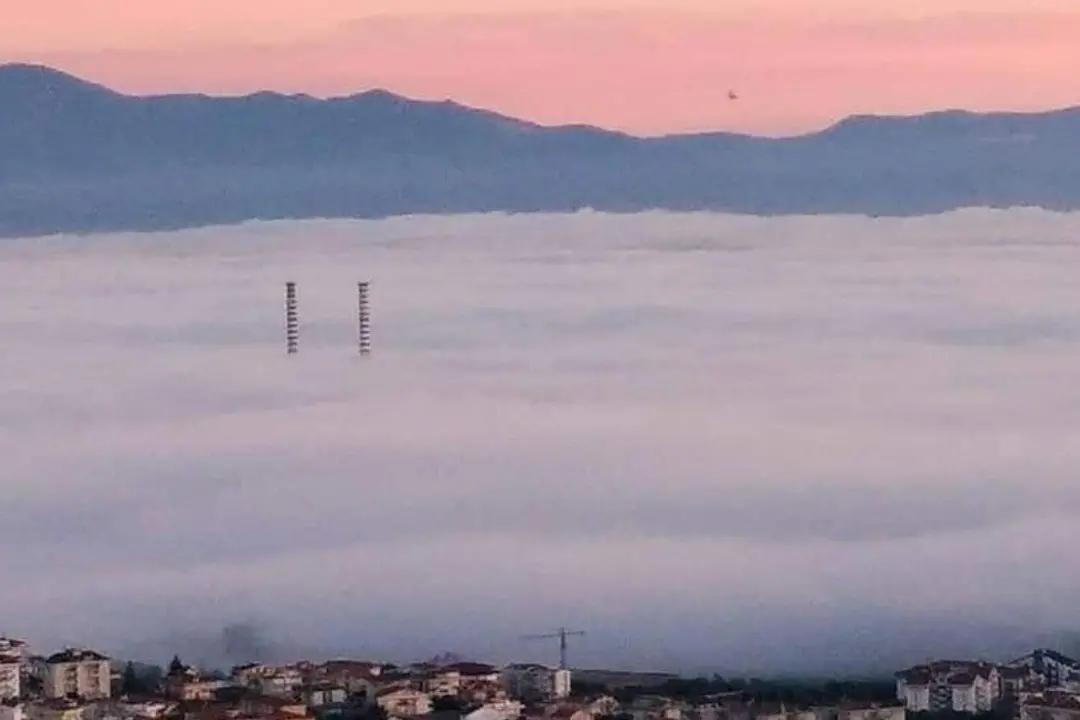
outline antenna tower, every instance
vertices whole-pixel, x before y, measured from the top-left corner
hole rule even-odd
[[[298,353],[299,333],[299,326],[296,287],[296,282],[287,282],[285,290],[285,312],[286,346],[287,354],[291,355]]]
[[[360,355],[365,356],[370,355],[371,351],[371,324],[369,298],[369,294],[370,282],[358,282],[358,343]]]

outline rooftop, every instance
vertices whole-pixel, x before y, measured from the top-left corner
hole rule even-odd
[[[71,648],[66,649],[52,655],[47,658],[46,662],[50,664],[54,664],[80,662],[90,662],[107,661],[109,658],[95,651],[87,649]]]
[[[975,677],[989,678],[996,669],[995,665],[982,661],[958,661],[947,660],[932,662],[928,664],[918,665],[896,673],[896,677],[905,681],[911,685],[923,685],[935,682],[949,683],[954,685],[973,682]],[[961,681],[965,676],[967,681]]]
[[[490,675],[498,672],[495,667],[484,663],[470,662],[459,662],[444,666],[439,668],[439,672],[456,672],[466,676],[481,676]]]

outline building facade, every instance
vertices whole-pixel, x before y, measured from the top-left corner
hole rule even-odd
[[[111,672],[109,658],[92,650],[68,648],[47,658],[44,685],[44,694],[47,699],[77,698],[91,700],[108,698],[111,694]]]
[[[569,670],[552,668],[544,665],[527,663],[509,665],[501,671],[502,680],[508,693],[515,698],[542,701],[550,701],[568,697],[571,692],[571,674]]]
[[[384,710],[391,717],[409,717],[429,714],[432,710],[431,699],[426,693],[407,688],[400,688],[379,694],[377,700],[378,706]]]
[[[239,682],[238,684],[252,688],[265,695],[274,697],[285,698],[295,697],[304,684],[304,673],[298,668],[291,666],[263,668],[246,674],[247,683]]]
[[[936,712],[949,710],[960,713],[973,714],[988,712],[996,706],[1001,698],[1002,684],[998,668],[992,664],[983,662],[941,661],[910,668],[897,674],[897,697],[909,712]]]
[[[0,654],[7,656],[10,655],[18,657],[20,661],[28,658],[30,654],[28,643],[23,640],[6,637],[0,637]]]
[[[12,654],[0,655],[0,701],[13,700],[19,699],[21,695],[22,662],[19,656]]]
[[[347,703],[349,696],[349,691],[343,686],[331,683],[319,683],[305,687],[301,693],[301,698],[306,705],[312,708],[319,708]]]
[[[1017,678],[1022,679],[1028,687],[1019,689],[1049,689],[1065,687],[1080,680],[1080,662],[1053,650],[1045,649],[1037,649],[1031,653],[1007,664],[1004,669],[1008,671],[1010,679]]]

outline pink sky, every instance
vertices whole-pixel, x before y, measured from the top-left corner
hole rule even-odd
[[[0,60],[44,62],[125,91],[141,93],[188,91],[230,94],[266,89],[336,96],[381,86],[413,97],[456,100],[547,123],[584,122],[646,134],[723,128],[775,135],[808,131],[854,113],[907,113],[946,108],[1037,110],[1080,104],[1080,4],[1073,0],[910,0],[903,2],[866,0],[234,0],[36,0],[5,11]],[[741,94],[737,103],[726,99],[729,88]]]

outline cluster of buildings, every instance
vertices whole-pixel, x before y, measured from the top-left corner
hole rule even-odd
[[[0,720],[905,720],[905,708],[852,706],[797,708],[776,704],[748,703],[736,693],[683,702],[663,695],[663,684],[678,676],[656,673],[581,672],[582,682],[593,688],[604,687],[604,692],[574,693],[570,670],[526,663],[497,667],[483,663],[454,661],[419,663],[406,666],[342,659],[319,663],[306,662],[284,665],[248,664],[234,667],[228,675],[206,674],[176,658],[153,688],[130,689],[126,667],[113,667],[107,657],[90,649],[66,649],[45,658],[31,654],[23,642],[0,640]],[[640,690],[622,703],[611,694],[630,687]]]
[[[951,713],[973,715],[991,713],[1006,707],[1018,720],[1080,720],[1080,662],[1052,650],[1040,649],[1004,665],[980,661],[937,661],[913,667],[896,674],[897,696],[909,713]]]
[[[159,682],[134,690],[129,668],[115,668],[108,657],[89,649],[69,648],[45,657],[31,653],[24,641],[0,638],[0,720],[817,720],[907,720],[908,715],[980,715],[1004,710],[1011,720],[1080,720],[1080,663],[1052,650],[1039,650],[1005,665],[979,661],[937,661],[913,667],[896,674],[896,703],[868,705],[844,703],[828,707],[793,707],[749,701],[735,691],[684,702],[662,695],[664,676],[616,679],[606,684],[609,692],[631,683],[640,690],[655,680],[654,688],[620,700],[606,693],[574,693],[570,671],[537,664],[492,665],[457,661],[419,663],[405,666],[345,659],[284,665],[251,664],[234,667],[229,675],[204,673],[175,659]]]
[[[450,710],[466,720],[517,720],[530,717],[553,718],[555,708],[563,720],[572,720],[565,712],[571,693],[570,671],[536,664],[513,664],[501,668],[474,662],[422,663],[401,667],[389,664],[347,660],[274,666],[255,664],[234,667],[228,677],[204,673],[175,659],[157,686],[135,694],[127,688],[126,667],[114,667],[109,658],[90,649],[68,648],[47,657],[32,654],[24,641],[0,638],[0,720],[410,720]],[[578,703],[573,720],[590,720],[596,715]]]
[[[113,675],[108,657],[90,650],[67,649],[46,657],[32,655],[24,641],[0,637],[0,720],[78,720],[65,713],[78,700],[83,703],[91,703],[108,699],[112,695]]]

